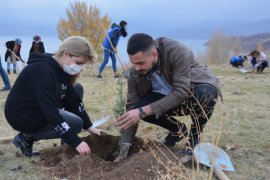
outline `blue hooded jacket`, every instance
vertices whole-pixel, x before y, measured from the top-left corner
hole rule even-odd
[[[108,37],[109,36],[112,43],[114,47],[116,47],[120,38],[121,34],[121,27],[118,25],[114,23],[113,23],[111,27],[111,29],[108,33]],[[107,35],[106,38],[105,38],[103,43],[103,47],[107,48],[113,51],[113,49],[109,41]]]
[[[240,62],[244,62],[244,59],[240,56],[235,56],[230,59],[230,63]]]

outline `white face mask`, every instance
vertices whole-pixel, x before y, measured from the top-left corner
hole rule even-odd
[[[64,64],[63,66],[63,70],[70,75],[74,75],[79,74],[81,70],[81,66],[76,64],[72,64],[68,65]]]

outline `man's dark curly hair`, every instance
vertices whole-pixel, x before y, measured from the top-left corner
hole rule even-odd
[[[154,46],[154,42],[153,38],[149,35],[144,33],[137,33],[133,35],[129,38],[129,39],[127,47],[127,52],[129,55],[133,55],[141,51],[144,53],[150,49]]]

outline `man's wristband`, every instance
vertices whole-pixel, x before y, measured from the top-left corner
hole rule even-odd
[[[146,116],[146,114],[143,110],[141,106],[139,109],[139,115],[141,119],[144,119]]]

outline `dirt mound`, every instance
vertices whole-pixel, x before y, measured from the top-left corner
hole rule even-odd
[[[49,175],[54,177],[72,179],[108,179],[112,180],[117,179],[152,179],[156,178],[156,174],[153,170],[153,168],[161,170],[166,170],[157,162],[157,158],[153,156],[154,152],[160,153],[161,150],[165,155],[171,159],[175,159],[170,151],[160,145],[158,152],[155,143],[137,138],[132,149],[129,157],[120,162],[116,163],[113,162],[116,156],[120,137],[116,136],[108,135],[96,136],[92,135],[82,139],[89,144],[91,148],[91,155],[87,156],[83,155],[78,155],[78,153],[67,145],[44,150],[41,152],[40,161],[36,163]]]

